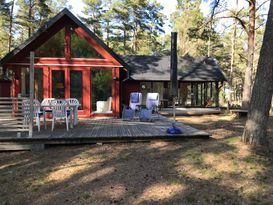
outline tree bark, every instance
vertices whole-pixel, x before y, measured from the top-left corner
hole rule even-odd
[[[258,63],[257,71],[252,94],[247,120],[242,138],[242,141],[254,145],[262,145],[267,143],[267,125],[272,98],[273,88],[273,60],[272,56],[273,46],[273,1],[271,1],[264,35],[262,47],[260,53],[260,57]]]
[[[126,27],[124,24],[123,33],[123,54],[126,55],[127,50],[126,45],[126,41],[127,35],[126,31]]]
[[[249,21],[248,40],[248,50],[247,67],[245,73],[245,77],[243,89],[243,93],[242,108],[247,109],[249,106],[251,96],[252,84],[252,77],[253,67],[254,55],[255,43],[254,45],[255,37],[255,8],[256,0],[249,0]]]
[[[13,23],[13,19],[14,5],[14,1],[15,0],[11,1],[11,6],[10,11],[9,22],[10,20],[9,25],[9,36],[8,45],[8,49],[9,53],[11,51],[12,39],[12,35]]]
[[[33,22],[32,13],[32,9],[33,5],[32,7],[32,1],[30,0],[29,3],[28,18],[29,22],[28,31],[28,38],[32,35],[33,29]]]
[[[235,53],[236,44],[237,28],[237,21],[238,21],[235,17],[234,22],[234,24],[233,31],[231,39],[231,52],[230,56],[231,54],[230,69],[230,86],[233,87],[233,73],[234,69]],[[238,0],[236,0],[236,15],[238,15]]]

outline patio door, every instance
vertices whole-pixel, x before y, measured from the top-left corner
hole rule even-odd
[[[86,85],[84,84],[86,84],[83,80],[84,74],[84,70],[79,68],[50,68],[50,95],[47,97],[50,97],[59,99],[74,98],[78,99],[81,105],[79,108],[79,114],[81,114],[90,113],[89,106],[90,105],[84,105],[86,104],[84,98],[84,92]]]
[[[52,70],[51,73],[51,85],[52,91],[51,95],[53,98],[62,99],[66,98],[65,93],[66,93],[65,76],[65,71],[63,70]]]
[[[113,112],[112,107],[113,99],[112,92],[113,84],[112,69],[92,69],[90,79],[91,77],[91,104],[92,114],[112,115]]]
[[[99,116],[119,116],[120,110],[120,103],[119,90],[120,86],[119,77],[119,69],[109,68],[103,68],[59,67],[50,67],[49,70],[49,79],[48,86],[49,90],[44,97],[48,97],[64,99],[69,98],[74,98],[78,99],[81,105],[79,108],[79,113],[82,117]],[[47,86],[45,86],[45,87],[47,91]]]
[[[83,104],[83,71],[79,70],[71,70],[69,71],[70,83],[70,87],[69,85],[70,93],[70,98],[74,98],[78,99],[78,100],[81,105],[79,108],[79,110],[82,110]]]

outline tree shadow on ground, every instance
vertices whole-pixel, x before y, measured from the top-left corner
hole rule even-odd
[[[162,141],[146,143],[95,145],[56,147],[49,148],[39,153],[28,152],[0,153],[0,178],[1,182],[0,193],[0,200],[5,204],[237,204],[266,203],[273,199],[272,190],[272,175],[273,161],[272,153],[256,153],[248,152],[247,146],[243,147],[238,141],[225,140],[205,140],[194,139],[172,142],[166,142]]]

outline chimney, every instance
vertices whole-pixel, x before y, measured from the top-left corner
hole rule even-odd
[[[174,97],[178,96],[178,90],[177,73],[177,32],[171,32],[171,60],[170,71],[171,89],[171,95]]]

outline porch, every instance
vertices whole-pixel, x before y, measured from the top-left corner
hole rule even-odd
[[[153,116],[155,120],[151,122],[129,121],[125,121],[121,119],[113,118],[103,118],[81,119],[77,127],[69,130],[69,132],[66,131],[64,123],[58,124],[58,127],[52,132],[50,128],[46,129],[41,129],[41,132],[37,132],[36,126],[34,129],[33,137],[29,138],[27,132],[23,132],[18,138],[17,133],[0,133],[0,150],[28,150],[37,148],[44,148],[44,145],[53,144],[77,144],[98,143],[121,142],[149,141],[154,140],[175,140],[187,138],[207,138],[211,135],[205,132],[186,125],[177,121],[176,126],[182,129],[183,133],[182,134],[174,135],[167,134],[166,131],[172,124],[172,120],[169,119],[160,115]],[[47,126],[51,125],[49,122]]]

